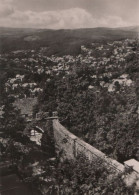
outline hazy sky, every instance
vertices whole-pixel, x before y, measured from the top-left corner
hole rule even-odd
[[[108,27],[115,27],[128,26],[139,25],[139,0],[0,0],[0,26],[11,27],[21,27],[44,28],[50,28],[54,29],[65,28],[75,28]]]

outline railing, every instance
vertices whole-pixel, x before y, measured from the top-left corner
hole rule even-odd
[[[92,156],[96,156],[96,158],[99,158],[103,160],[116,170],[119,172],[123,172],[125,167],[121,164],[115,160],[112,159],[107,157],[106,155],[89,144],[85,142],[71,133],[64,127],[60,124],[58,120],[53,120],[53,126],[55,131],[57,131],[61,134],[63,134],[63,138],[66,137],[68,137],[73,140],[73,150],[76,150],[74,151],[73,152],[75,159],[77,155],[77,153],[82,151],[82,152],[86,151],[85,154],[86,157],[88,153],[88,151],[91,155]],[[79,146],[80,148],[81,150],[79,150],[77,145],[81,145]],[[81,147],[83,148],[82,150]],[[90,159],[91,161],[91,156]],[[57,139],[56,137],[55,139]]]

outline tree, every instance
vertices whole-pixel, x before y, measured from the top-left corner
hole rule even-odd
[[[92,194],[96,195],[101,194],[107,195],[108,194],[115,194],[113,195],[122,194],[129,195],[134,194],[135,188],[134,190],[134,186],[128,187],[127,187],[122,178],[126,173],[127,172],[120,174],[115,174],[109,166],[103,164],[102,160],[96,159],[95,158],[92,162],[88,161],[82,154],[75,160],[66,160],[62,162],[57,163],[51,170],[46,172],[46,176],[51,176],[51,182],[50,187],[47,187],[47,190],[48,194],[54,190],[55,188],[55,194],[65,194],[69,195],[71,194],[75,195],[78,194],[85,195]],[[46,166],[44,169],[48,171],[48,162]]]
[[[118,81],[117,80],[114,84],[116,88],[116,91],[119,91],[120,89],[120,85]]]
[[[44,152],[48,154],[46,155],[49,157],[54,157],[55,155],[55,148],[54,137],[53,132],[52,121],[47,121],[47,122],[46,126],[45,131],[42,136],[41,141],[41,147]]]
[[[14,107],[12,103],[9,103],[8,98],[7,98],[3,100],[3,104],[5,105],[3,111],[4,112],[3,117],[1,128],[1,131],[4,132],[5,136],[6,137],[10,137],[15,138],[17,134],[17,132],[23,132],[23,131],[25,127],[26,123],[24,119],[24,118],[21,117],[20,112],[19,110]]]

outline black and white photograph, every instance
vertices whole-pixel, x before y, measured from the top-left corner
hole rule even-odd
[[[139,0],[0,0],[0,195],[139,195],[139,71]]]

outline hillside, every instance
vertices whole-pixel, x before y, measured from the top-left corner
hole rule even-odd
[[[137,60],[138,59],[137,44],[136,40],[127,40],[103,43],[92,43],[92,46],[88,47],[86,45],[81,47],[82,53],[76,57],[76,63],[70,61],[69,66],[67,61],[65,59],[65,63],[69,72],[64,74],[63,72],[55,74],[49,79],[46,82],[43,89],[43,94],[40,95],[38,103],[38,108],[40,108],[44,111],[50,112],[57,110],[61,121],[71,132],[111,157],[121,162],[134,158],[138,160],[137,144],[138,114],[138,76],[139,68]],[[57,69],[58,72],[59,67]]]
[[[122,29],[118,28],[114,29],[110,28],[98,28],[67,30],[54,30],[40,29],[42,30],[34,29],[21,29],[15,28],[17,29],[7,28],[0,28],[0,49],[1,53],[3,53],[17,50],[38,49],[41,47],[47,47],[47,49],[46,54],[49,56],[54,54],[56,55],[60,55],[60,56],[68,54],[72,55],[76,55],[80,53],[80,46],[83,45],[87,45],[91,42],[101,42],[117,40],[122,40],[128,38],[136,38],[137,36],[137,28],[133,28],[136,30],[131,31],[133,30],[126,28]]]
[[[137,144],[139,122],[138,118],[139,112],[139,66],[138,62],[139,56],[137,34],[136,28],[129,28],[113,29],[103,28],[87,29],[65,30],[52,30],[18,29],[0,28],[0,45],[1,49],[0,56],[0,131],[0,147],[2,148],[1,155],[2,159],[17,165],[21,178],[26,182],[32,186],[42,190],[43,194],[55,194],[58,192],[61,194],[84,194],[90,190],[89,194],[124,194],[129,195],[134,194],[134,189],[135,185],[127,188],[123,182],[123,174],[117,177],[113,176],[111,169],[100,161],[88,162],[82,153],[82,149],[85,153],[86,151],[81,143],[81,151],[78,153],[78,147],[77,140],[74,140],[74,145],[68,135],[61,136],[61,128],[59,131],[61,140],[58,142],[63,145],[68,153],[71,146],[78,157],[75,161],[67,160],[61,162],[59,158],[63,155],[63,150],[56,154],[54,147],[53,128],[51,120],[44,120],[45,117],[52,116],[52,112],[57,111],[60,123],[80,139],[80,143],[86,142],[102,152],[107,156],[116,160],[122,163],[133,159],[138,160],[139,156]],[[38,129],[45,129],[44,134],[38,137]],[[39,137],[39,146],[35,143]],[[56,191],[51,191],[53,186]],[[56,186],[60,186],[61,192]],[[40,147],[40,137],[42,137]],[[50,193],[47,188],[50,187]],[[128,175],[130,170],[127,170]]]
[[[21,110],[26,110],[26,107],[30,102],[23,103],[21,99],[26,98],[38,97],[38,102],[34,109],[33,117],[39,112],[52,112],[57,110],[63,125],[68,128],[71,132],[111,157],[121,162],[133,158],[138,159],[136,143],[137,139],[138,117],[139,110],[138,105],[138,99],[139,95],[138,88],[138,74],[139,70],[138,61],[138,43],[136,38],[137,32],[128,31],[118,29],[98,28],[92,29],[60,30],[24,30],[17,29],[19,36],[15,38],[12,33],[8,36],[1,38],[5,44],[1,48],[7,52],[1,55],[0,62],[0,67],[2,71],[2,82],[9,97],[14,99],[18,106],[22,105]],[[14,50],[14,52],[8,52],[8,50]],[[30,106],[28,106],[29,112],[31,112]],[[51,54],[58,54],[52,57]],[[3,88],[1,90],[3,94]]]

